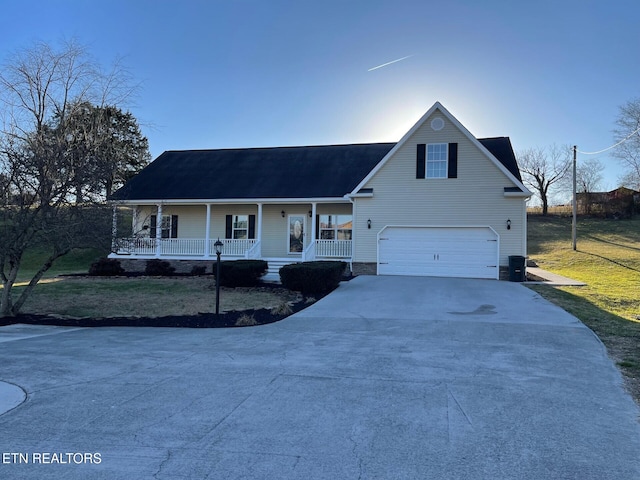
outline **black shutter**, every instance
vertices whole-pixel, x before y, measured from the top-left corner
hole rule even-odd
[[[316,226],[316,239],[320,239],[321,238],[320,233],[320,215],[316,215],[316,220],[315,218]]]
[[[178,216],[176,215],[172,215],[171,218],[171,229],[170,238],[178,238]]]
[[[457,159],[458,143],[449,143],[448,150],[449,150],[448,159],[448,178],[457,178]]]
[[[255,235],[256,217],[255,215],[249,215],[248,234],[248,238],[251,239],[255,239]]]
[[[233,216],[231,215],[226,215],[226,229],[225,238],[227,239],[231,239],[233,234],[232,228],[233,222]]]
[[[416,179],[424,179],[426,171],[426,144],[417,144],[416,170]]]
[[[150,230],[149,228],[150,234],[150,238],[156,238],[157,232],[156,233],[157,221],[157,215],[151,215],[150,218]]]

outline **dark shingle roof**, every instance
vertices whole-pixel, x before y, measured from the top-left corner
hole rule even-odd
[[[522,181],[520,171],[516,159],[509,137],[494,137],[490,138],[478,139],[480,143],[496,157],[521,183]]]
[[[342,197],[353,189],[393,147],[395,143],[374,144],[236,149],[179,151],[166,151],[111,197],[116,200],[170,199],[317,198],[328,197]]]
[[[351,192],[396,144],[392,143],[239,149],[166,151],[111,196],[111,200],[153,200],[228,199],[311,198],[342,197]],[[516,177],[520,178],[509,139],[502,137],[493,139],[481,139],[482,144],[504,164]]]

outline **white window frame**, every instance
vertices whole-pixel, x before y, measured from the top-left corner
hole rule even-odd
[[[171,236],[173,230],[172,227],[172,215],[162,215],[159,227],[156,220],[156,228],[160,228],[161,238],[164,239],[168,239],[175,238]]]
[[[231,239],[249,239],[249,215],[239,214],[241,215],[232,215],[232,232]],[[244,226],[237,226],[244,222]],[[240,236],[243,235],[239,232],[244,232],[244,236]]]
[[[449,148],[448,143],[433,143],[431,144],[427,144],[426,149],[425,179],[444,179],[448,178],[448,168]],[[435,175],[434,168],[435,164],[439,165],[437,171],[438,175]],[[444,163],[444,171],[442,171],[441,163]]]
[[[319,214],[318,231],[318,239],[323,240],[352,240],[353,236],[353,215],[349,214]],[[352,226],[351,228],[344,228],[344,225],[351,222]],[[327,220],[323,227],[323,218],[324,216]],[[326,232],[330,234],[329,236],[323,236],[323,232]],[[335,223],[331,222],[335,219]],[[346,232],[350,232],[347,235]]]

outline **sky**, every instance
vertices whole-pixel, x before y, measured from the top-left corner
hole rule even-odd
[[[139,119],[154,158],[166,150],[385,142],[398,140],[438,100],[476,137],[510,136],[516,153],[528,148],[576,144],[581,152],[599,151],[615,143],[612,131],[620,106],[640,96],[640,3],[636,0],[481,0],[172,0],[0,0],[3,21],[0,33],[0,63],[11,53],[41,40],[52,44],[72,38],[83,44],[105,69],[119,58],[140,88],[126,107]],[[617,188],[621,167],[610,151],[596,156],[606,167],[602,189]],[[579,154],[577,162],[595,157]]]

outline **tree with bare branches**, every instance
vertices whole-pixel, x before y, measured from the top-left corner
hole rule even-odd
[[[531,187],[539,198],[542,204],[542,214],[547,215],[548,211],[549,197],[551,188],[558,185],[569,175],[571,163],[571,152],[569,146],[563,146],[553,145],[549,147],[540,147],[532,148],[519,152],[518,157],[518,162],[521,171],[524,175],[523,179],[526,184]]]
[[[614,131],[614,135],[616,142],[622,142],[614,149],[614,155],[618,158],[625,169],[625,172],[620,180],[623,185],[640,192],[640,98],[636,98],[621,106]]]
[[[129,77],[117,67],[107,74],[102,73],[85,50],[75,42],[68,42],[57,48],[43,42],[18,52],[7,60],[0,71],[0,250],[0,276],[3,288],[0,294],[0,317],[16,315],[41,278],[57,259],[77,247],[88,247],[108,243],[110,228],[110,215],[103,202],[84,194],[78,199],[78,187],[100,183],[95,178],[96,172],[90,168],[87,153],[96,147],[90,142],[79,142],[78,128],[82,128],[79,113],[85,105],[114,105],[132,93],[125,80]],[[14,288],[26,250],[36,247],[46,253],[46,257],[17,299],[13,299]]]

